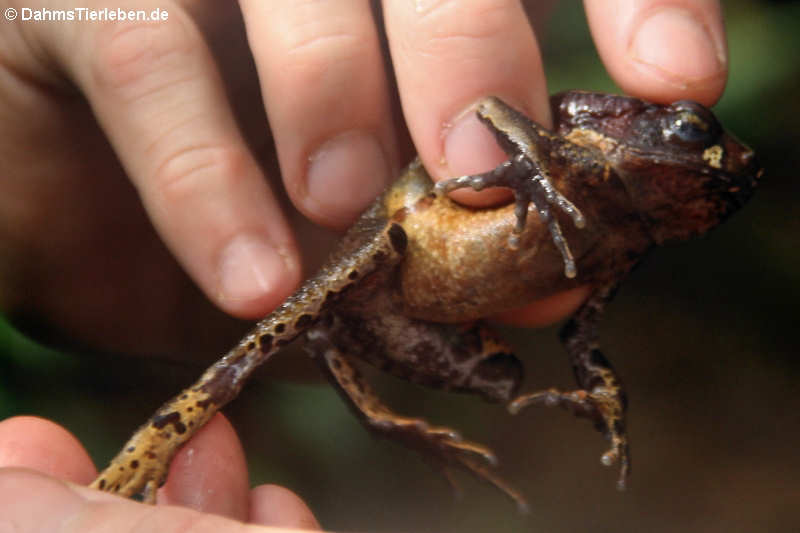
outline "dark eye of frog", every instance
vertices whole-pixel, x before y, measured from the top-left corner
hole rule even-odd
[[[662,135],[667,142],[675,142],[688,146],[706,146],[714,143],[721,131],[721,127],[715,118],[707,108],[695,102],[687,100],[683,100],[674,103],[668,108],[670,112],[662,121]]]

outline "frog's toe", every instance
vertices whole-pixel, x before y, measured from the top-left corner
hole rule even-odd
[[[441,429],[454,433],[456,438],[445,438],[440,440],[435,445],[442,449],[440,453],[450,456],[457,457],[460,462],[462,456],[480,460],[486,464],[495,467],[498,463],[497,457],[489,448],[474,442],[463,440],[459,434],[447,428],[434,428],[435,431]],[[436,433],[432,432],[431,436],[436,436]]]
[[[170,449],[158,445],[148,438],[150,426],[146,426],[138,432],[134,436],[92,483],[90,487],[99,490],[131,498],[138,497],[146,503],[155,503],[157,489],[166,481],[170,463]]]
[[[527,504],[519,492],[508,484],[492,470],[498,463],[496,455],[486,446],[463,439],[459,433],[447,427],[430,426],[420,419],[405,419],[403,423],[395,425],[393,433],[408,446],[417,450],[439,467],[453,486],[457,486],[447,470],[452,467],[462,468],[480,479],[493,485],[514,500],[521,512],[525,512]]]
[[[157,488],[163,483],[158,480],[164,476],[158,472],[149,471],[145,469],[140,470],[136,467],[128,468],[112,463],[107,469],[100,473],[96,479],[90,484],[90,488],[126,497],[133,497],[140,496],[143,503],[155,504]]]
[[[517,154],[487,173],[457,177],[439,182],[433,188],[438,196],[460,188],[471,188],[478,191],[488,187],[506,187],[512,189],[515,199],[515,209],[516,225],[508,240],[510,249],[518,249],[520,244],[519,236],[525,229],[529,207],[533,204],[542,222],[547,225],[553,242],[563,258],[565,277],[574,278],[577,273],[575,262],[567,242],[563,235],[560,225],[551,207],[558,209],[570,217],[577,228],[584,228],[587,222],[580,209],[554,187],[544,168],[524,154]]]
[[[509,161],[501,164],[493,170],[486,173],[462,176],[444,180],[437,183],[434,188],[434,192],[438,195],[442,195],[458,189],[469,188],[479,191],[492,186],[508,186],[506,175],[512,163]]]
[[[463,468],[480,479],[492,484],[516,502],[520,509],[524,509],[526,505],[520,494],[509,486],[491,470],[497,463],[496,457],[487,447],[463,439],[457,431],[447,427],[431,425],[422,418],[399,415],[384,405],[365,381],[348,357],[332,346],[328,346],[324,357],[318,359],[353,408],[361,414],[366,425],[377,434],[397,441],[418,452],[433,465],[442,471],[455,487],[454,481],[448,474],[450,468]]]
[[[529,513],[529,508],[525,499],[519,491],[510,485],[493,470],[494,464],[488,465],[481,461],[477,461],[471,456],[462,455],[458,457],[458,466],[468,471],[479,479],[492,485],[502,492],[515,502],[520,513],[525,514]],[[453,479],[448,473],[446,468],[442,469],[453,487],[458,488]]]
[[[619,463],[620,467],[619,476],[617,482],[617,489],[621,491],[626,490],[628,480],[630,473],[630,460],[629,451],[626,439],[621,439],[614,435],[611,436],[612,443],[612,447],[601,456],[602,465],[609,466]]]
[[[435,456],[445,463],[460,462],[462,457],[468,457],[472,460],[478,460],[490,465],[497,464],[497,459],[491,450],[486,447],[476,443],[464,440],[458,432],[450,428],[441,426],[431,426],[421,419],[402,419],[393,421],[393,427],[387,426],[380,428],[389,433],[393,433],[410,447],[417,449],[422,452]]]
[[[627,436],[624,421],[624,398],[620,391],[612,391],[601,389],[591,393],[584,390],[579,390],[563,392],[555,388],[523,395],[509,403],[508,408],[512,414],[516,414],[525,407],[531,405],[538,405],[548,407],[560,406],[569,410],[576,416],[592,420],[599,431],[604,434],[611,443],[611,448],[601,456],[601,463],[607,466],[619,464],[620,471],[617,486],[621,491],[625,489],[630,471],[630,457]]]

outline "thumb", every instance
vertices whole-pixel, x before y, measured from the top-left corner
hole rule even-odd
[[[20,533],[39,531],[60,531],[68,522],[71,530],[83,531],[123,533],[131,531],[158,531],[164,533],[182,533],[189,529],[197,531],[213,531],[217,533],[267,532],[278,533],[290,530],[249,525],[219,516],[207,514],[181,507],[165,506],[154,507],[64,482],[34,471],[16,468],[2,468],[0,472],[0,531],[13,531]]]

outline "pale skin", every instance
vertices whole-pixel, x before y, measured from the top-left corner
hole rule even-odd
[[[545,80],[535,36],[517,0],[383,2],[383,16],[397,87],[390,86],[369,2],[357,0],[201,2],[132,2],[130,8],[167,10],[168,21],[148,24],[5,22],[0,35],[0,158],[4,163],[4,179],[0,181],[0,306],[11,312],[22,309],[82,343],[102,350],[141,353],[191,351],[191,340],[176,335],[175,318],[203,323],[216,317],[185,296],[183,274],[156,241],[160,238],[183,270],[217,307],[236,317],[257,318],[272,310],[301,281],[301,262],[293,232],[275,198],[282,185],[294,206],[314,222],[337,228],[346,227],[409,158],[400,148],[407,134],[389,119],[397,97],[414,147],[436,179],[484,171],[505,159],[467,109],[478,99],[492,93],[512,103],[543,124],[548,124]],[[44,515],[60,520],[77,517],[115,532],[136,527],[145,516],[166,531],[202,526],[220,531],[243,527],[240,523],[315,528],[314,516],[297,496],[275,486],[250,489],[236,434],[222,418],[212,423],[188,445],[196,455],[191,469],[178,457],[158,502],[193,506],[195,510],[159,505],[154,509],[62,483],[86,484],[96,473],[82,446],[65,431],[42,419],[16,418],[0,422],[0,488],[0,517],[14,517],[19,532],[41,529]],[[727,53],[718,2],[690,0],[586,0],[585,7],[598,52],[615,81],[629,94],[662,103],[691,97],[709,106],[720,96],[727,76]],[[571,313],[586,295],[580,288],[514,313],[514,322],[532,326],[553,322]],[[267,176],[261,165],[271,147],[266,124],[248,109],[265,108],[281,173]],[[227,456],[224,475],[207,475],[203,483],[180,472],[216,474],[214,457]],[[458,200],[479,205],[503,200],[503,196],[463,194]],[[536,27],[542,27],[546,1],[530,9]],[[247,54],[253,54],[257,76],[245,67]],[[35,7],[30,4],[7,0],[0,7]],[[54,0],[49,9],[73,7]]]

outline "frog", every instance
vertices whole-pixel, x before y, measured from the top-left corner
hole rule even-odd
[[[488,172],[435,182],[416,158],[355,222],[321,269],[259,323],[194,383],[165,404],[141,426],[90,486],[152,503],[176,452],[226,404],[236,397],[253,371],[294,340],[302,337],[306,351],[347,404],[373,433],[396,440],[422,453],[445,472],[461,468],[496,487],[524,509],[528,506],[522,494],[496,473],[497,456],[486,446],[464,439],[458,431],[392,411],[363,376],[361,365],[370,365],[399,378],[446,391],[472,393],[502,405],[513,415],[530,406],[562,407],[591,422],[610,444],[600,457],[603,465],[619,465],[617,487],[625,488],[631,467],[626,420],[627,399],[621,379],[599,347],[599,326],[604,309],[625,277],[654,246],[685,240],[706,233],[744,205],[754,192],[763,172],[752,150],[725,131],[710,109],[690,100],[658,105],[632,97],[585,91],[569,91],[551,96],[552,130],[541,126],[496,96],[485,97],[474,109],[509,159]],[[524,365],[484,318],[577,287],[590,287],[590,295],[561,328],[560,335],[577,383],[577,389],[549,388],[520,393]],[[457,203],[448,193],[463,188],[478,190],[488,187],[506,187],[515,199],[506,205],[476,208]]]

